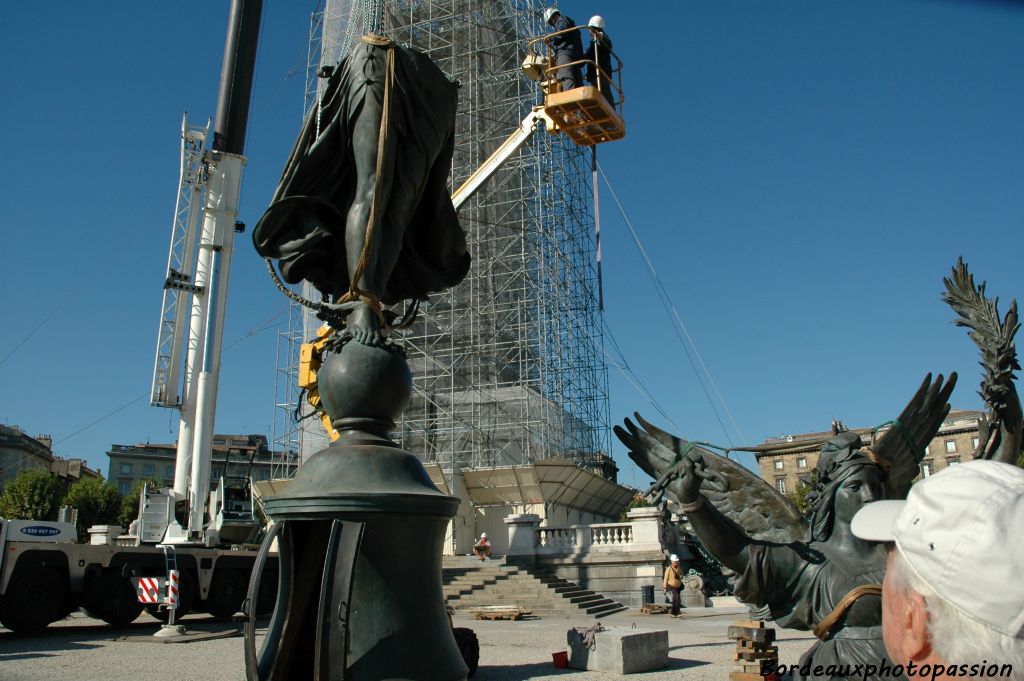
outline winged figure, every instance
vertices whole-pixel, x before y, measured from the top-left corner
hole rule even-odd
[[[698,538],[723,565],[736,573],[735,594],[741,601],[767,610],[767,616],[783,627],[812,631],[819,639],[803,656],[799,665],[841,665],[833,677],[841,678],[842,665],[871,664],[875,670],[886,655],[881,632],[881,587],[886,561],[885,547],[855,538],[849,527],[854,514],[865,504],[879,499],[904,499],[917,473],[926,447],[949,412],[948,399],[957,381],[954,373],[946,380],[928,375],[901,414],[878,439],[863,447],[860,433],[847,431],[823,441],[806,519],[787,498],[742,466],[697,443],[689,442],[655,427],[636,414],[638,426],[628,419],[614,432],[629,449],[629,456],[656,481],[652,489],[678,501]]]

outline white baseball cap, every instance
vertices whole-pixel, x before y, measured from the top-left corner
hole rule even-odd
[[[894,542],[909,567],[945,601],[969,617],[1005,635],[1024,639],[1024,543],[1021,539],[1021,524],[1024,520],[1024,470],[1016,466],[985,460],[978,460],[952,466],[913,485],[905,501],[881,501],[867,504],[852,518],[851,529],[854,535],[869,541]]]
[[[671,562],[678,562],[679,558],[677,554],[671,554],[670,559]]]
[[[487,537],[487,533],[486,532],[482,532],[480,536],[482,537],[480,538],[485,538]]]

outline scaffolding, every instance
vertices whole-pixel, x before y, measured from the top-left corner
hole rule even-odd
[[[598,296],[590,150],[576,147],[568,138],[539,132],[458,212],[474,262],[463,283],[426,301],[414,326],[394,336],[406,349],[414,380],[414,396],[393,436],[403,448],[441,466],[449,480],[460,468],[517,465],[560,456],[583,464],[611,451],[607,379]],[[451,184],[458,187],[505,139],[541,97],[538,86],[520,73],[527,39],[543,33],[542,3],[532,0],[329,0],[320,16],[313,15],[310,55],[319,50],[321,59],[310,59],[311,73],[321,64],[333,64],[359,34],[375,26],[397,42],[408,44],[426,53],[460,88]],[[317,89],[308,85],[307,97]]]

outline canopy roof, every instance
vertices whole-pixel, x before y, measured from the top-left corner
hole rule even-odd
[[[520,505],[544,503],[554,503],[605,517],[615,517],[628,503],[635,492],[560,457],[536,461],[532,464],[483,468],[464,468],[460,471],[472,503],[477,506]],[[432,480],[443,493],[452,494],[451,490],[439,464],[431,462],[426,468]]]

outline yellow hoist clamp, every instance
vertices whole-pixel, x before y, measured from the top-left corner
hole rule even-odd
[[[334,335],[336,330],[325,324],[318,329],[316,340],[301,345],[298,376],[298,386],[305,391],[307,402],[315,409],[331,440],[335,441],[341,436],[332,426],[331,419],[323,407],[317,385],[317,372],[322,364],[324,351]]]

